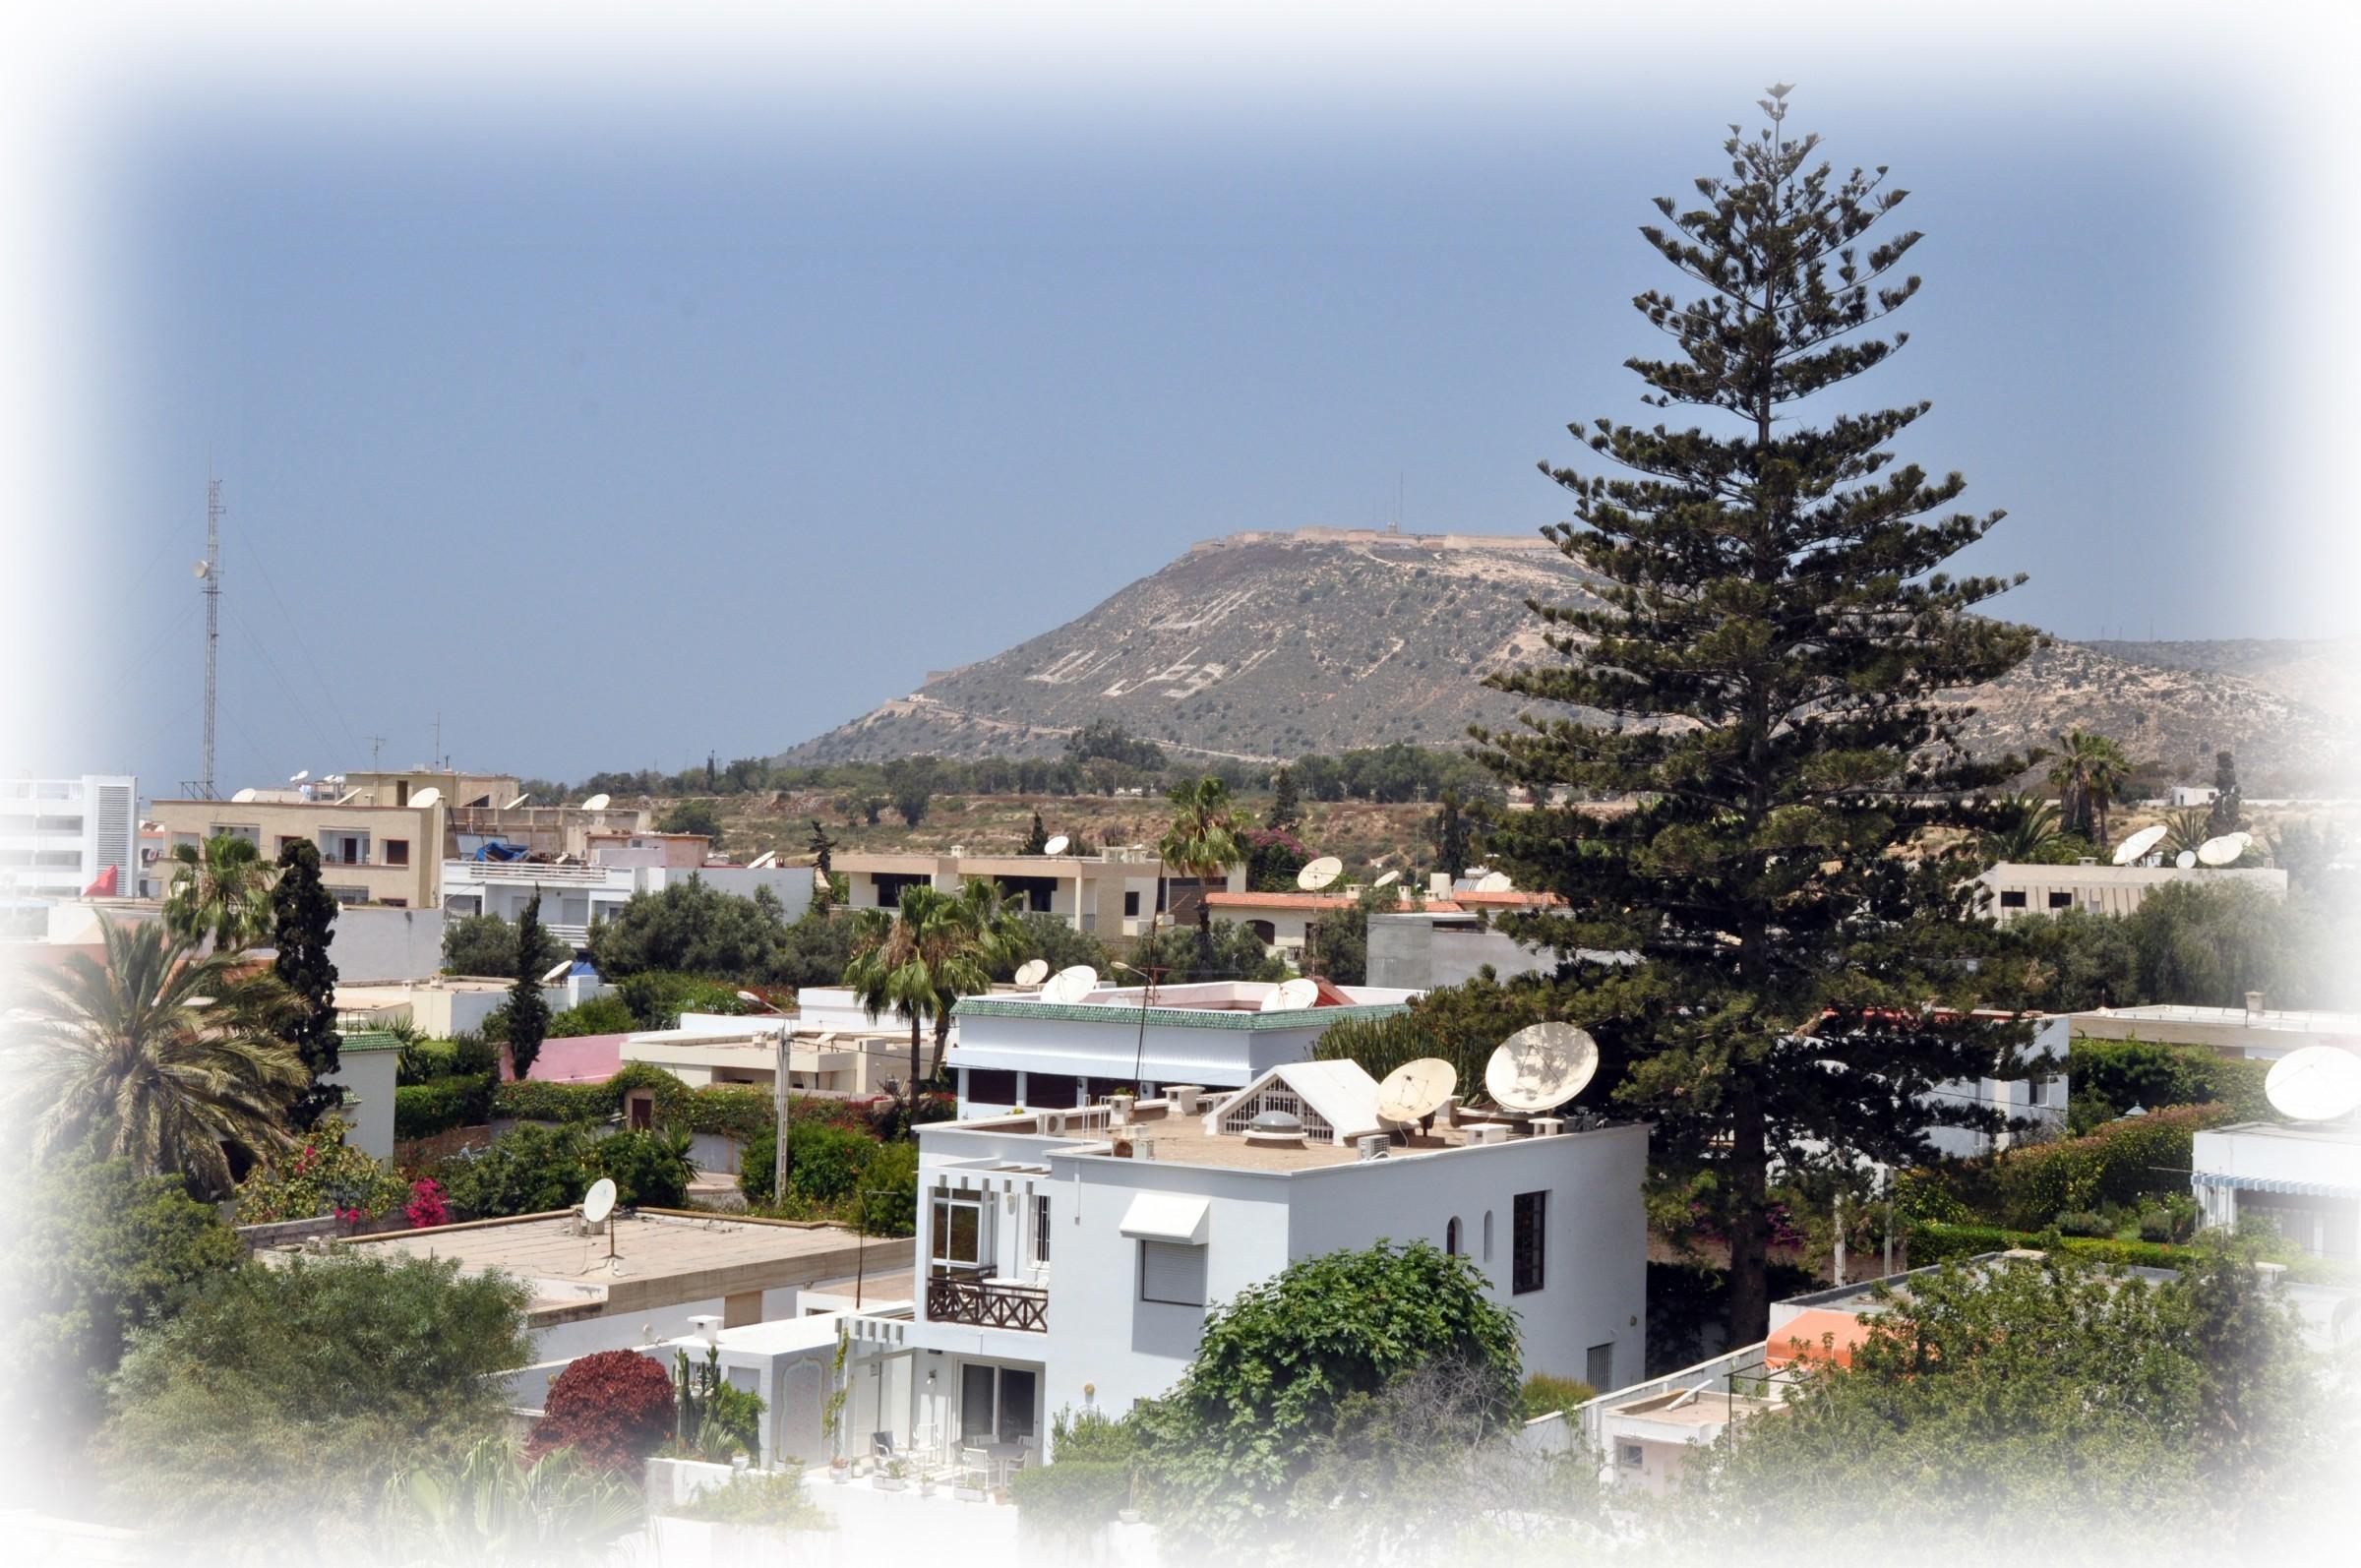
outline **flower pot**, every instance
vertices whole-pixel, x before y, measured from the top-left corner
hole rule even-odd
[[[897,1492],[905,1489],[906,1481],[901,1478],[879,1475],[872,1477],[873,1487],[880,1491]]]
[[[1127,1526],[1139,1525],[1141,1518],[1139,1510],[1127,1508],[1119,1510],[1118,1519],[1119,1523]]]

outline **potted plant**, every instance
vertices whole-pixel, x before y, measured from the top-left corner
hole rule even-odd
[[[904,1459],[897,1457],[884,1461],[873,1477],[873,1486],[879,1491],[899,1491],[905,1489],[908,1467]]]
[[[932,1496],[937,1488],[937,1479],[933,1473],[922,1471],[917,1478],[917,1488],[919,1495],[923,1497]]]

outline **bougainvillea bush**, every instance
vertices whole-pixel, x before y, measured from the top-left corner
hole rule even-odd
[[[396,1173],[344,1142],[345,1123],[333,1116],[325,1118],[296,1147],[252,1172],[236,1190],[238,1224],[255,1224],[306,1219],[332,1214],[350,1224],[373,1220],[394,1211],[412,1198],[411,1187]]]
[[[405,1217],[413,1228],[435,1227],[450,1223],[449,1209],[440,1183],[430,1176],[411,1182],[409,1199],[404,1208]]]
[[[603,1471],[635,1473],[672,1432],[677,1404],[670,1374],[662,1363],[632,1351],[596,1352],[572,1362],[551,1385],[540,1420],[535,1423],[524,1450],[527,1463],[557,1449],[571,1449],[581,1464]]]

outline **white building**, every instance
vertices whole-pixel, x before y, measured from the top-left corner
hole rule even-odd
[[[743,1016],[731,1019],[699,1015],[671,1030],[636,1032],[626,1037],[619,1051],[623,1063],[643,1062],[661,1068],[694,1087],[728,1084],[773,1089],[777,1078],[779,1031],[790,1028],[788,1077],[794,1090],[860,1095],[883,1094],[888,1078],[897,1084],[909,1074],[908,1034],[871,1032],[858,1034],[809,1033],[793,1027],[789,1019]],[[934,1046],[930,1032],[923,1048],[930,1056]]]
[[[1985,890],[1985,911],[2001,924],[2030,914],[2055,914],[2071,909],[2120,916],[2132,915],[2150,892],[2182,881],[2207,886],[2247,885],[2283,900],[2288,884],[2284,869],[2100,865],[2093,862],[2060,865],[2004,862],[1990,868],[1977,878]]]
[[[2361,1054],[2361,1014],[2267,1008],[2263,992],[2250,993],[2243,1008],[2165,1004],[2097,1009],[2069,1015],[2075,1039],[2138,1041],[2203,1047],[2226,1057],[2270,1060],[2307,1047],[2325,1045]]]
[[[993,1116],[922,1127],[917,1260],[927,1276],[912,1313],[855,1316],[848,1427],[865,1452],[873,1433],[921,1463],[1039,1460],[1060,1412],[1120,1414],[1170,1389],[1193,1357],[1209,1309],[1299,1260],[1347,1248],[1423,1240],[1473,1261],[1492,1298],[1518,1314],[1525,1370],[1590,1378],[1604,1387],[1638,1375],[1645,1363],[1645,1124],[1616,1124],[1573,1132],[1560,1120],[1478,1121],[1447,1113],[1429,1133],[1386,1136],[1375,1118],[1375,1082],[1354,1062],[1281,1065],[1230,1095],[1206,1102],[1185,1085],[1137,1106]]]
[[[72,778],[0,780],[0,898],[75,897],[112,871],[115,885],[93,890],[106,895],[130,897],[138,893],[137,786],[133,775],[83,775]]]
[[[390,1033],[367,1031],[342,1035],[338,1044],[338,1069],[323,1079],[343,1089],[342,1116],[348,1125],[348,1144],[379,1160],[392,1160],[394,1141],[394,1110],[400,1041]]]
[[[443,908],[450,918],[489,913],[515,923],[536,893],[541,899],[540,922],[561,941],[578,946],[586,942],[590,926],[617,917],[635,894],[658,892],[671,883],[696,877],[720,891],[750,898],[758,887],[767,887],[778,897],[787,920],[798,919],[811,904],[812,878],[809,868],[632,863],[656,852],[620,843],[613,848],[595,850],[593,864],[573,865],[550,863],[449,860],[442,867]]]
[[[1075,1003],[1050,1003],[1037,993],[997,994],[960,999],[947,1063],[957,1070],[961,1116],[968,1116],[1021,1107],[1063,1108],[1090,1104],[1109,1088],[1134,1085],[1144,1094],[1171,1082],[1217,1088],[1241,1087],[1277,1065],[1309,1059],[1315,1041],[1333,1024],[1348,1018],[1370,1019],[1400,1011],[1415,993],[1371,987],[1324,987],[1320,1004],[1297,1011],[1260,1011],[1275,985],[1261,982],[1212,982],[1160,987],[1150,998],[1141,988],[1100,987]]]
[[[2031,1037],[2015,1055],[2022,1065],[2048,1059],[2056,1064],[2054,1071],[2021,1078],[1987,1078],[1947,1081],[1921,1097],[1921,1101],[1971,1102],[2008,1119],[2013,1125],[1996,1132],[1945,1125],[1929,1129],[1928,1138],[1942,1156],[1970,1159],[2002,1151],[2019,1141],[2063,1135],[2068,1118],[2070,1083],[2066,1064],[2071,1043],[2068,1016],[2037,1017]],[[2006,1022],[2004,1015],[1992,1014],[1997,1025]]]
[[[2244,1123],[2197,1132],[2194,1141],[2192,1190],[2202,1209],[2202,1226],[2235,1232],[2265,1221],[2281,1237],[2312,1255],[2351,1259],[2361,1252],[2361,1129],[2348,1120],[2340,1123]]]

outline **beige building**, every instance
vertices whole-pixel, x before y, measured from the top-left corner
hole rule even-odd
[[[2147,895],[2162,887],[2184,881],[2210,886],[2247,885],[2283,899],[2287,888],[2286,871],[2274,868],[2121,867],[2091,863],[2057,865],[2004,862],[1989,869],[1978,878],[1985,890],[1987,912],[2003,924],[2028,914],[2053,914],[2072,909],[2118,916],[2134,914]]]
[[[426,805],[375,805],[361,800],[306,801],[288,791],[241,792],[253,798],[227,801],[166,800],[153,802],[149,814],[159,828],[157,865],[146,870],[168,891],[171,850],[224,834],[245,838],[272,862],[286,844],[303,838],[318,846],[324,882],[340,903],[430,909],[439,907],[444,825],[442,801]]]
[[[1097,856],[946,853],[840,853],[833,858],[833,869],[849,880],[849,909],[894,908],[905,886],[923,882],[955,893],[969,877],[991,877],[1031,912],[1057,915],[1080,931],[1106,936],[1136,936],[1144,934],[1158,911],[1161,897],[1169,908],[1168,924],[1193,905],[1195,881],[1175,878],[1168,884],[1160,859],[1144,849],[1116,848]],[[1243,889],[1243,866],[1234,868],[1226,884],[1232,889]]]
[[[447,858],[466,859],[487,841],[517,846],[534,855],[588,861],[594,838],[641,833],[650,828],[653,814],[642,808],[611,806],[594,811],[583,807],[538,802],[522,796],[523,805],[453,806],[447,816],[451,840],[446,847]]]

